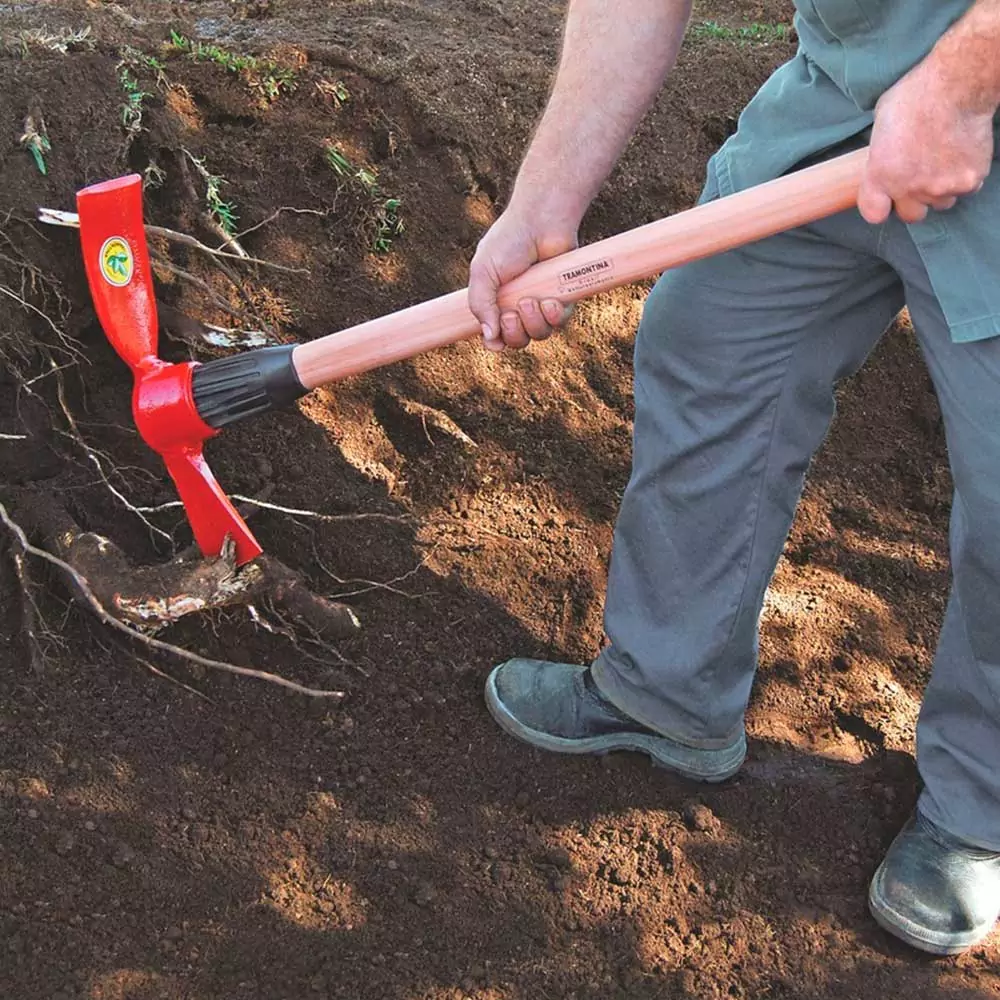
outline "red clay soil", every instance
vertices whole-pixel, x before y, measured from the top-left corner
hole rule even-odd
[[[911,334],[900,325],[842,393],[841,414],[819,460],[767,604],[746,769],[723,787],[693,787],[627,755],[602,761],[542,756],[505,737],[488,718],[480,692],[490,666],[514,653],[586,661],[598,647],[611,528],[631,460],[631,341],[646,289],[634,286],[583,304],[567,337],[498,359],[466,344],[318,391],[295,409],[227,430],[208,455],[228,491],[349,518],[330,522],[263,511],[251,522],[267,550],[304,574],[318,593],[344,595],[365,627],[333,652],[260,629],[243,608],[187,619],[159,636],[197,652],[348,692],[336,708],[251,681],[204,673],[121,642],[77,602],[58,573],[30,561],[31,597],[47,632],[33,661],[9,536],[0,546],[0,997],[26,1000],[300,1000],[313,996],[405,1000],[548,1000],[699,997],[869,998],[874,996],[979,1000],[1000,995],[997,938],[960,959],[930,960],[890,940],[866,915],[866,883],[917,795],[912,731],[946,596],[949,482],[937,409]],[[221,195],[235,204],[250,254],[309,272],[242,270],[254,311],[287,339],[307,339],[460,286],[477,239],[500,207],[545,95],[563,4],[392,0],[97,4],[74,2],[0,6],[0,89],[7,140],[0,144],[0,284],[52,317],[78,355],[61,348],[66,407],[123,498],[144,507],[173,498],[161,467],[130,430],[128,374],[106,344],[89,307],[75,234],[31,224],[38,205],[69,209],[83,184],[155,164],[163,180],[147,192],[148,220],[210,240],[196,158],[225,181]],[[690,38],[677,73],[590,216],[584,236],[590,240],[690,205],[706,161],[760,81],[794,46]],[[56,343],[44,318],[0,296],[0,500],[58,481],[61,502],[80,524],[114,539],[138,565],[167,560],[172,549],[107,489],[68,426],[37,345]],[[212,356],[178,338],[182,313],[224,326],[235,323],[204,290],[238,305],[227,279],[185,247],[159,247],[202,284],[159,269],[166,357]],[[171,29],[242,52],[268,53],[294,72],[295,89],[270,101],[253,78],[161,48]],[[118,67],[125,44],[161,58],[163,78],[131,57],[145,98],[142,133],[126,142]],[[786,3],[699,3],[695,20],[789,22]],[[15,37],[35,25],[90,27],[97,46],[56,53]],[[52,146],[45,177],[17,142],[28,114],[43,117]],[[377,174],[379,199],[329,168],[327,142]],[[386,197],[400,198],[405,231],[379,253],[376,210]],[[149,516],[181,548],[190,540],[176,509]],[[197,695],[149,671],[148,664],[197,690]]]

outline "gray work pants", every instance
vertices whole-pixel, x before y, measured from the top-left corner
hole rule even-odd
[[[908,306],[942,409],[955,489],[951,525],[952,592],[918,726],[917,761],[924,785],[919,807],[933,822],[983,848],[1000,851],[1000,339],[954,344],[910,233],[898,219],[874,228],[853,211],[663,275],[648,299],[636,341],[633,471],[616,526],[605,614],[609,645],[593,664],[600,690],[625,713],[693,748],[726,746],[740,731],[756,665],[758,621],[765,592],[789,530],[808,464],[827,431],[834,412],[834,382],[858,369],[905,302]]]

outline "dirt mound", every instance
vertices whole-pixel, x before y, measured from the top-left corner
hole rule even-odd
[[[843,394],[843,413],[821,458],[768,603],[747,770],[724,788],[698,790],[626,757],[601,762],[542,758],[505,738],[487,718],[479,691],[489,665],[514,653],[583,660],[598,647],[611,526],[629,470],[631,340],[646,290],[635,286],[583,303],[570,333],[537,351],[495,358],[467,344],[313,393],[299,408],[227,430],[208,455],[226,490],[339,520],[259,510],[251,524],[267,550],[358,612],[364,630],[331,649],[259,626],[243,608],[187,618],[161,636],[205,655],[348,691],[339,707],[136,654],[70,599],[60,575],[32,563],[31,600],[25,602],[9,546],[0,573],[0,852],[0,993],[20,1000],[333,997],[535,998],[907,995],[972,1000],[1000,993],[995,943],[957,961],[925,962],[877,932],[863,909],[866,880],[915,799],[912,730],[945,594],[948,481],[934,400],[908,331],[900,327]],[[75,233],[36,225],[37,207],[71,209],[78,187],[134,169],[147,177],[147,221],[218,245],[228,224],[249,255],[281,266],[232,264],[239,286],[192,246],[154,239],[166,358],[220,355],[199,339],[205,324],[304,340],[461,286],[476,240],[498,210],[545,95],[562,5],[376,1],[324,5],[269,0],[233,3],[34,4],[0,7],[6,53],[0,63],[9,142],[0,145],[0,354],[0,497],[53,494],[80,526],[109,536],[136,564],[158,565],[190,539],[175,508],[137,514],[173,499],[164,471],[131,430],[129,377],[90,312]],[[763,75],[792,49],[787,36],[732,34],[744,22],[787,22],[787,4],[702,4],[679,71],[586,222],[588,240],[689,205],[706,161]],[[49,139],[44,175],[18,139],[32,131]],[[27,622],[45,629],[34,659]],[[193,693],[148,672],[143,665],[170,673]]]

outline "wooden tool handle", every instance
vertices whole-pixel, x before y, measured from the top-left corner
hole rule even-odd
[[[513,308],[521,298],[553,299],[569,303],[621,285],[815,221],[854,206],[868,153],[862,149],[541,262],[499,290],[500,308]],[[480,334],[480,324],[469,308],[466,288],[296,347],[292,361],[302,385],[308,390]]]

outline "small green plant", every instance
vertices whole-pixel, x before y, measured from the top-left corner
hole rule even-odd
[[[142,126],[145,100],[153,95],[144,90],[139,80],[139,73],[154,74],[156,85],[161,87],[167,85],[162,63],[154,57],[146,54],[131,46],[125,46],[121,52],[121,60],[117,67],[118,81],[124,96],[121,114],[122,124],[126,134],[126,141],[129,145],[142,130]]]
[[[789,40],[791,29],[789,25],[756,22],[735,28],[723,25],[712,19],[692,25],[691,35],[696,38],[708,38],[736,42],[740,44],[785,41]]]
[[[280,66],[271,60],[235,53],[218,46],[195,41],[173,30],[166,51],[182,53],[197,62],[211,62],[240,77],[269,104],[284,94],[293,92],[297,86],[297,74],[293,68]]]
[[[368,192],[374,194],[377,192],[377,177],[375,173],[363,167],[358,169],[356,176],[357,179]]]
[[[325,149],[325,153],[327,161],[335,173],[341,177],[348,177],[353,176],[355,168],[348,158],[334,145],[331,143],[326,145]]]
[[[321,79],[315,83],[316,91],[321,95],[329,99],[334,106],[339,109],[350,100],[350,92],[346,86],[342,81],[336,80]]]
[[[224,200],[221,194],[221,187],[228,183],[224,177],[212,174],[206,166],[204,160],[194,156],[191,152],[184,148],[185,153],[204,180],[206,185],[205,201],[210,215],[217,223],[225,235],[234,236],[237,230],[238,217],[236,205],[232,202]]]
[[[150,95],[143,90],[127,63],[123,61],[118,67],[118,75],[119,83],[124,94],[124,100],[121,116],[127,139],[130,143],[142,130],[143,108],[143,102]]]
[[[47,175],[47,164],[44,156],[51,151],[51,144],[48,138],[44,122],[40,115],[36,117],[30,114],[24,119],[24,130],[19,140],[20,144],[31,154],[39,171],[43,175]]]
[[[284,93],[292,93],[297,87],[296,71],[290,67],[284,67],[268,64],[270,68],[259,74],[259,80],[251,84],[258,89],[269,102],[275,101]]]
[[[206,179],[206,202],[212,215],[218,222],[223,231],[230,236],[234,235],[237,230],[238,217],[235,204],[222,198],[220,191],[221,185],[228,183],[222,176],[208,175]]]
[[[394,240],[405,231],[401,215],[402,201],[397,198],[384,198],[378,184],[376,173],[370,168],[354,164],[335,143],[329,141],[325,147],[325,155],[328,163],[337,176],[357,183],[374,204],[373,215],[375,232],[372,241],[372,250],[377,253],[387,253],[391,248]]]
[[[373,243],[373,250],[378,253],[387,253],[391,249],[394,239],[400,236],[404,230],[404,225],[400,216],[401,200],[396,198],[388,198],[377,208],[375,216],[376,231]]]
[[[122,50],[122,56],[124,61],[137,68],[144,68],[156,74],[158,84],[166,82],[164,75],[164,63],[156,57],[130,46],[125,46]]]
[[[344,153],[334,143],[327,143],[325,149],[327,161],[336,174],[341,177],[358,181],[368,193],[373,194],[377,193],[377,175],[370,169],[366,167],[359,167],[352,163]]]
[[[250,57],[240,56],[215,45],[208,45],[193,40],[175,31],[171,31],[171,37],[166,47],[169,52],[178,52],[186,55],[196,62],[212,62],[234,73],[240,73],[250,65]]]

